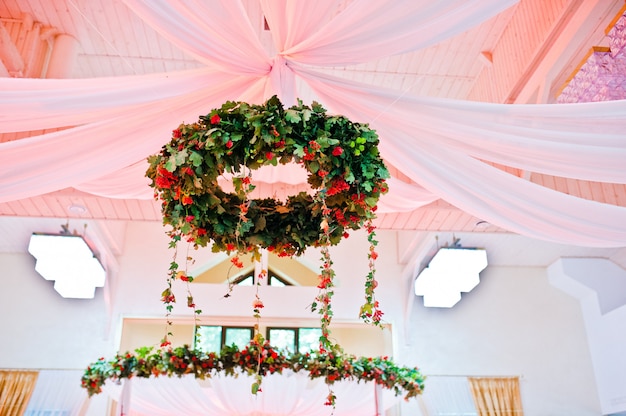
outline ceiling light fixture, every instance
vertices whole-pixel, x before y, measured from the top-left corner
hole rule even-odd
[[[422,270],[415,280],[415,294],[423,297],[424,307],[442,307],[449,308],[455,305],[461,298],[461,292],[469,292],[479,284],[479,273],[486,268],[488,263],[485,249],[471,248],[464,248],[457,246],[448,248],[440,248],[426,268]]]
[[[37,259],[35,269],[44,279],[55,281],[54,288],[62,297],[87,299],[95,297],[95,288],[104,286],[106,275],[104,268],[82,236],[76,235],[62,235],[33,233],[27,250]]]
[[[87,208],[85,206],[78,204],[72,204],[68,206],[68,211],[69,211],[74,214],[79,215],[85,214],[87,212]]]

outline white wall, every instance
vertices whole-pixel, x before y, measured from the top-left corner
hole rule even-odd
[[[63,299],[53,288],[53,282],[44,280],[34,269],[36,260],[28,253],[18,254],[8,254],[0,253],[0,273],[2,284],[0,304],[0,316],[2,320],[0,327],[0,368],[82,369],[99,357],[113,352],[112,345],[107,337],[107,317],[102,289],[97,289],[95,299]]]
[[[387,322],[393,325],[397,361],[407,365],[418,365],[426,375],[521,375],[522,396],[526,415],[600,415],[600,410],[580,307],[576,300],[548,284],[545,268],[487,268],[481,275],[482,283],[451,310],[424,309],[417,297],[410,317],[408,343],[405,343],[403,319],[410,282],[403,282],[401,276],[405,266],[397,262],[395,232],[378,230],[380,256],[378,260],[379,297]],[[0,307],[4,319],[0,349],[0,368],[80,368],[102,356],[110,356],[116,344],[117,326],[106,339],[106,320],[102,289],[98,289],[96,299],[89,301],[64,300],[34,270],[34,260],[27,254],[1,254],[0,261],[4,294]],[[166,313],[160,299],[171,255],[162,228],[145,222],[128,225],[125,252],[119,259],[118,291],[112,295],[114,324],[119,325],[124,316],[161,318]],[[335,299],[336,320],[355,321],[363,298],[362,282],[367,272],[367,242],[363,233],[354,233],[347,241],[331,250],[339,285]],[[313,288],[294,288],[289,296],[268,292],[262,295],[267,306],[263,311],[264,316],[285,316],[295,319],[318,319],[306,309],[316,292]],[[234,299],[223,299],[224,290],[215,284],[193,292],[201,309],[218,316],[229,314],[251,317],[251,294],[244,291]],[[313,251],[306,255],[306,262],[318,262],[319,254]],[[206,249],[197,264],[205,262],[214,255]],[[190,316],[183,305],[177,305],[175,314]],[[403,415],[416,414],[414,404],[404,408]],[[184,300],[185,292],[178,294]]]
[[[168,249],[168,239],[164,236],[162,228],[146,223],[129,224],[125,253],[119,260],[120,267],[119,290],[115,297],[115,309],[118,317],[164,316],[165,309],[159,297],[166,286],[166,278],[173,251]],[[368,272],[367,263],[368,243],[364,233],[354,233],[344,244],[330,249],[338,279],[333,304],[336,320],[357,322],[360,305],[364,302],[363,282]],[[211,284],[192,284],[193,293],[197,306],[210,316],[234,316],[251,317],[255,287],[236,287],[229,299],[223,298],[227,291],[225,285]],[[288,317],[294,319],[318,319],[317,313],[311,313],[309,307],[318,292],[317,287],[260,287],[260,295],[265,304],[261,315],[267,317]],[[396,273],[390,272],[391,268],[399,269],[395,254],[395,234],[387,233],[385,239],[385,253],[382,249],[377,265],[380,271],[381,294],[392,290],[394,296],[398,288],[395,281]],[[178,300],[173,312],[174,317],[192,317],[192,312],[185,306],[186,284],[176,281],[175,294]],[[204,263],[223,259],[223,255],[211,253],[209,248],[188,252],[197,261],[189,269],[205,269]],[[320,252],[310,248],[304,255],[303,262],[312,264],[316,271],[319,264]],[[387,313],[394,318],[398,314],[393,311],[404,305],[397,305],[392,295],[389,304],[385,306]],[[182,267],[187,250],[180,247],[178,264]],[[381,285],[388,281],[389,285]]]
[[[421,367],[424,373],[434,375],[521,376],[520,386],[525,415],[570,415],[577,416],[601,414],[580,307],[577,301],[550,285],[544,268],[488,267],[481,275],[481,283],[452,309],[423,308],[421,299],[416,302],[411,319],[411,343],[402,349],[402,356]]]
[[[626,356],[623,352],[623,347],[626,343],[626,307],[624,297],[626,293],[626,270],[607,259],[597,258],[561,258],[547,268],[551,284],[570,295],[580,303],[587,334],[587,341],[591,354],[602,411],[605,415],[626,411]]]

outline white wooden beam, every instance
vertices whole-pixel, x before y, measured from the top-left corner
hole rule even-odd
[[[7,69],[4,65],[2,61],[0,61],[0,77],[10,77],[10,75]]]
[[[0,60],[10,76],[15,77],[23,77],[24,62],[16,46],[13,42],[3,23],[0,20]]]

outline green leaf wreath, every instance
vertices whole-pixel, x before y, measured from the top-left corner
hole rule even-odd
[[[342,116],[327,115],[324,108],[315,102],[311,107],[302,104],[286,109],[275,95],[261,106],[240,102],[228,102],[191,124],[183,124],[173,131],[171,141],[163,147],[160,153],[149,158],[150,166],[147,173],[157,198],[162,201],[163,223],[171,226],[172,247],[183,238],[198,248],[212,243],[212,251],[259,254],[259,248],[277,252],[279,256],[300,255],[309,246],[321,247],[323,264],[319,278],[320,293],[310,307],[320,314],[322,331],[321,348],[331,347],[328,328],[332,318],[331,301],[335,276],[327,249],[349,235],[347,230],[367,229],[370,248],[368,256],[370,269],[365,284],[365,302],[360,311],[362,320],[380,325],[382,314],[373,292],[376,286],[374,262],[376,257],[373,220],[380,196],[388,191],[385,180],[390,175],[379,154],[377,133],[364,124],[355,123]],[[300,164],[308,173],[307,181],[314,193],[301,192],[283,201],[270,198],[250,200],[249,195],[254,188],[251,179],[251,171],[267,165],[287,164],[294,162]],[[180,273],[174,261],[163,299],[169,314],[176,299],[171,292],[172,282]],[[224,192],[217,179],[225,173],[233,174],[234,193]],[[194,299],[189,294],[188,301],[196,313]],[[238,267],[242,264],[236,255],[231,261]],[[188,281],[194,279],[183,272]],[[254,317],[260,317],[256,307]]]
[[[343,116],[329,116],[319,104],[315,103],[310,107],[300,104],[285,110],[278,98],[274,97],[262,105],[253,105],[242,102],[228,102],[199,119],[198,123],[181,125],[173,133],[172,139],[159,154],[149,157],[150,166],[147,172],[156,195],[162,202],[163,222],[197,246],[205,246],[213,241],[212,250],[244,253],[261,247],[285,255],[302,254],[308,246],[320,246],[320,225],[326,216],[330,232],[330,244],[338,244],[347,229],[359,230],[374,214],[379,197],[388,190],[384,179],[390,176],[378,152],[378,135],[366,125],[352,122]],[[292,162],[300,163],[308,173],[308,182],[317,195],[301,192],[282,201],[270,198],[249,200],[246,194],[251,190],[250,171],[266,165],[288,164]],[[235,193],[224,192],[216,180],[226,172],[234,174]]]

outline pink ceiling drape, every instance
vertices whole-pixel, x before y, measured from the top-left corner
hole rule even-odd
[[[331,109],[343,102],[353,102],[343,110],[348,116],[365,115],[376,120],[371,123],[385,139],[380,145],[383,156],[395,166],[401,166],[403,173],[449,202],[485,220],[522,234],[549,240],[589,246],[623,246],[626,241],[626,228],[619,225],[626,220],[626,208],[591,201],[554,191],[509,174],[479,160],[491,160],[512,166],[574,178],[626,183],[626,136],[619,131],[625,127],[626,101],[564,105],[505,105],[426,99],[411,97],[398,97],[392,92],[370,87],[367,92],[345,81],[331,85],[311,81],[315,91]],[[396,128],[401,122],[405,129]]]
[[[151,198],[144,176],[146,156],[157,151],[169,138],[170,132],[182,122],[194,122],[202,114],[228,100],[262,101],[275,93],[286,103],[293,103],[296,97],[318,99],[330,110],[369,124],[379,132],[383,157],[415,182],[411,185],[393,181],[380,207],[390,211],[406,211],[441,198],[476,216],[521,234],[569,244],[610,247],[626,245],[626,208],[589,201],[555,192],[501,171],[482,161],[499,163],[534,172],[595,181],[626,183],[626,105],[624,101],[563,105],[503,105],[417,97],[406,91],[393,91],[323,74],[324,67],[358,64],[425,47],[466,30],[512,5],[515,1],[485,0],[440,2],[383,0],[354,0],[337,13],[337,1],[259,1],[271,31],[275,49],[267,52],[256,35],[241,0],[183,1],[124,0],[127,6],[168,40],[207,66],[193,71],[112,78],[73,80],[27,80],[0,78],[0,133],[75,126],[64,130],[0,144],[0,203],[72,187],[108,197]]]

